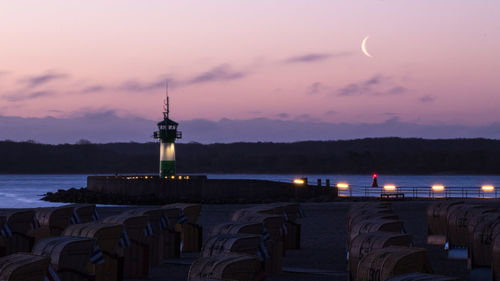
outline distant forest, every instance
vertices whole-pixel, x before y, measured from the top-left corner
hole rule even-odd
[[[478,139],[454,139],[434,140],[410,138],[369,138],[344,141],[313,141],[289,143],[257,143],[203,144],[193,143],[176,145],[177,169],[179,173],[355,173],[432,174],[442,173],[459,174],[500,174],[500,140]],[[76,144],[49,145],[32,142],[0,141],[0,173],[86,173],[90,174],[105,173],[154,173],[158,172],[159,150],[159,143],[121,143],[93,144],[83,140]]]

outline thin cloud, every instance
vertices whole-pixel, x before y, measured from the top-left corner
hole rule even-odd
[[[290,117],[290,114],[286,113],[280,113],[276,115],[278,118],[286,119]]]
[[[308,88],[306,92],[308,94],[317,94],[321,92],[325,87],[321,82],[313,82]]]
[[[320,122],[322,121],[318,118],[312,117],[311,115],[307,114],[302,114],[295,117],[294,120],[300,122]]]
[[[385,78],[380,75],[375,75],[375,76],[367,80],[355,83],[348,84],[347,86],[342,88],[338,90],[337,96],[353,96],[366,94],[371,92],[374,86],[379,85]]]
[[[85,109],[79,112],[83,115],[80,118],[91,120],[110,119],[114,119],[119,118],[116,110],[110,109],[89,109],[85,110]]]
[[[247,73],[240,71],[234,71],[228,64],[223,64],[196,75],[191,78],[183,80],[178,80],[170,78],[166,79],[161,79],[148,82],[144,82],[137,80],[129,80],[122,83],[116,88],[120,91],[133,92],[148,92],[160,90],[165,88],[165,84],[167,79],[170,88],[175,87],[179,87],[213,82],[222,81],[227,81],[240,79],[245,77]]]
[[[291,57],[287,59],[285,59],[284,63],[311,63],[324,61],[333,58],[338,57],[342,57],[351,55],[351,53],[349,52],[340,52],[338,53],[310,53],[298,56]]]
[[[399,86],[395,86],[397,87],[393,87],[386,91],[379,92],[375,92],[374,95],[380,96],[397,95],[404,94],[407,90],[406,88]]]
[[[433,96],[429,95],[425,95],[421,97],[418,100],[423,103],[430,103],[435,101],[435,98]]]
[[[390,89],[386,93],[386,94],[391,95],[399,95],[404,93],[408,90],[404,87],[400,86],[395,86],[397,87],[394,87]]]
[[[153,91],[161,89],[164,89],[166,84],[166,79],[161,79],[163,80],[159,80],[150,82],[143,82],[135,80],[131,80],[123,82],[122,84],[118,86],[118,90],[129,92],[146,92]],[[171,86],[170,84],[170,80],[168,80],[169,82],[169,86]]]
[[[84,94],[93,93],[101,92],[106,90],[106,87],[102,85],[94,85],[85,88],[80,91],[80,93]]]
[[[247,74],[241,71],[236,71],[232,70],[230,66],[226,64],[223,64],[193,77],[185,82],[184,84],[189,85],[205,83],[211,82],[222,81],[227,81],[240,79],[245,77]]]
[[[166,80],[168,82],[169,88],[173,88],[198,84],[220,81],[229,81],[244,78],[247,74],[242,71],[234,71],[228,64],[223,64],[196,75],[189,79],[181,80],[170,78],[166,79],[164,78],[147,82],[134,79],[128,80],[115,87],[118,91],[122,91],[134,93],[150,92],[165,89]],[[95,92],[107,90],[108,87],[98,85],[95,87],[89,87],[86,91],[82,91],[82,93],[91,92]]]
[[[85,106],[87,107],[82,107],[76,110],[65,112],[63,116],[60,117],[63,118],[72,118],[79,119],[77,118],[96,119],[103,118],[103,117],[112,119],[115,118],[119,118],[118,116],[118,112],[116,109],[112,109],[106,106],[100,107],[89,107]]]
[[[400,123],[400,117],[395,115],[396,116],[393,116],[382,122],[385,124],[391,124]]]
[[[345,97],[352,96],[368,95],[377,96],[392,96],[399,95],[403,94],[407,92],[407,88],[400,86],[394,86],[387,88],[389,86],[387,82],[392,78],[387,77],[377,74],[371,78],[366,80],[354,83],[351,83],[344,87],[339,89],[336,93],[337,96]]]
[[[20,92],[11,94],[3,97],[7,100],[13,102],[25,100],[30,100],[39,98],[43,97],[52,96],[56,94],[56,92],[50,91],[33,91],[35,92],[24,93]]]
[[[19,82],[29,88],[33,88],[50,82],[54,80],[63,79],[67,78],[70,76],[68,74],[62,73],[55,73],[49,71],[45,73],[40,75],[27,77],[20,80]]]

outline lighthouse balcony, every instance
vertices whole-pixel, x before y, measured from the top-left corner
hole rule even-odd
[[[176,139],[181,139],[182,137],[182,132],[178,131],[170,130],[161,130],[159,131],[154,133],[153,137],[156,138],[173,141]]]

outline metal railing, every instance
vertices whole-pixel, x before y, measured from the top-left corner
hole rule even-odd
[[[393,189],[388,190],[383,187],[350,186],[347,188],[339,188],[338,191],[339,196],[344,197],[395,197],[416,198],[464,198],[462,199],[471,198],[500,198],[499,193],[497,189],[485,190],[481,187],[445,187],[441,190],[435,190],[431,187],[396,187]]]

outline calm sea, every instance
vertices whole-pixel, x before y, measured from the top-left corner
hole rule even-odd
[[[0,208],[26,208],[50,206],[56,206],[62,204],[45,202],[40,200],[42,194],[49,192],[54,192],[60,189],[68,189],[74,187],[82,187],[86,186],[86,179],[87,175],[0,175]],[[432,175],[428,176],[424,175],[379,175],[379,185],[394,184],[401,187],[419,187],[430,186],[434,184],[441,184],[446,186],[461,187],[479,187],[483,185],[488,184],[498,187],[500,186],[500,176],[494,175]],[[289,174],[272,175],[252,174],[207,174],[208,178],[233,179],[260,179],[291,182],[294,178],[307,177],[310,183],[316,183],[318,178],[322,180],[324,185],[325,179],[330,179],[332,185],[339,182],[344,182],[348,183],[352,186],[367,186],[371,184],[371,175],[311,175]]]

